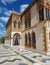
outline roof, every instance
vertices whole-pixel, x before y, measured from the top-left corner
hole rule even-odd
[[[21,14],[15,11],[12,11],[11,15],[12,14],[21,15]]]
[[[33,5],[37,2],[37,0],[33,0],[31,4],[21,13],[21,16],[25,14]]]

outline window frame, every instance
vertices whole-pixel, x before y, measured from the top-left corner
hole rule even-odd
[[[16,22],[17,24],[16,20],[14,20],[13,25],[14,28],[16,28]]]
[[[47,8],[45,8],[46,12],[46,19],[49,20],[49,15],[50,17],[49,13],[49,9]]]
[[[39,10],[39,20],[42,21],[44,20],[44,8],[43,8]]]
[[[21,22],[19,20],[18,24],[18,28],[22,27],[21,26]]]

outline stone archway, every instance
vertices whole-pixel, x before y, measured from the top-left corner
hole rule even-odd
[[[15,33],[13,37],[13,42],[14,40],[13,45],[20,45],[20,34],[16,33]]]

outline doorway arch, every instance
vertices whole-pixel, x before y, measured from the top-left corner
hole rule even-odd
[[[19,45],[20,43],[20,34],[16,33],[15,33],[13,37],[13,45]]]

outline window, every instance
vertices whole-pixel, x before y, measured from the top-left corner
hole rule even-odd
[[[35,44],[36,43],[35,34],[36,33],[32,32],[32,43]]]
[[[27,43],[27,34],[25,34],[25,43]]]
[[[28,43],[31,43],[31,36],[29,32],[28,35]]]
[[[31,19],[29,17],[28,21],[29,23],[28,24],[29,26],[27,27],[31,27]]]
[[[21,23],[19,21],[18,23],[18,28],[22,27],[21,26]]]
[[[14,20],[14,27],[16,27],[16,20]]]
[[[49,9],[46,8],[46,19],[49,20]]]
[[[31,27],[31,18],[27,18],[29,19],[26,19],[25,24],[25,28],[27,28]]]
[[[44,9],[41,9],[39,12],[39,20],[42,21],[44,20]]]
[[[25,28],[27,28],[27,19],[25,22]]]

